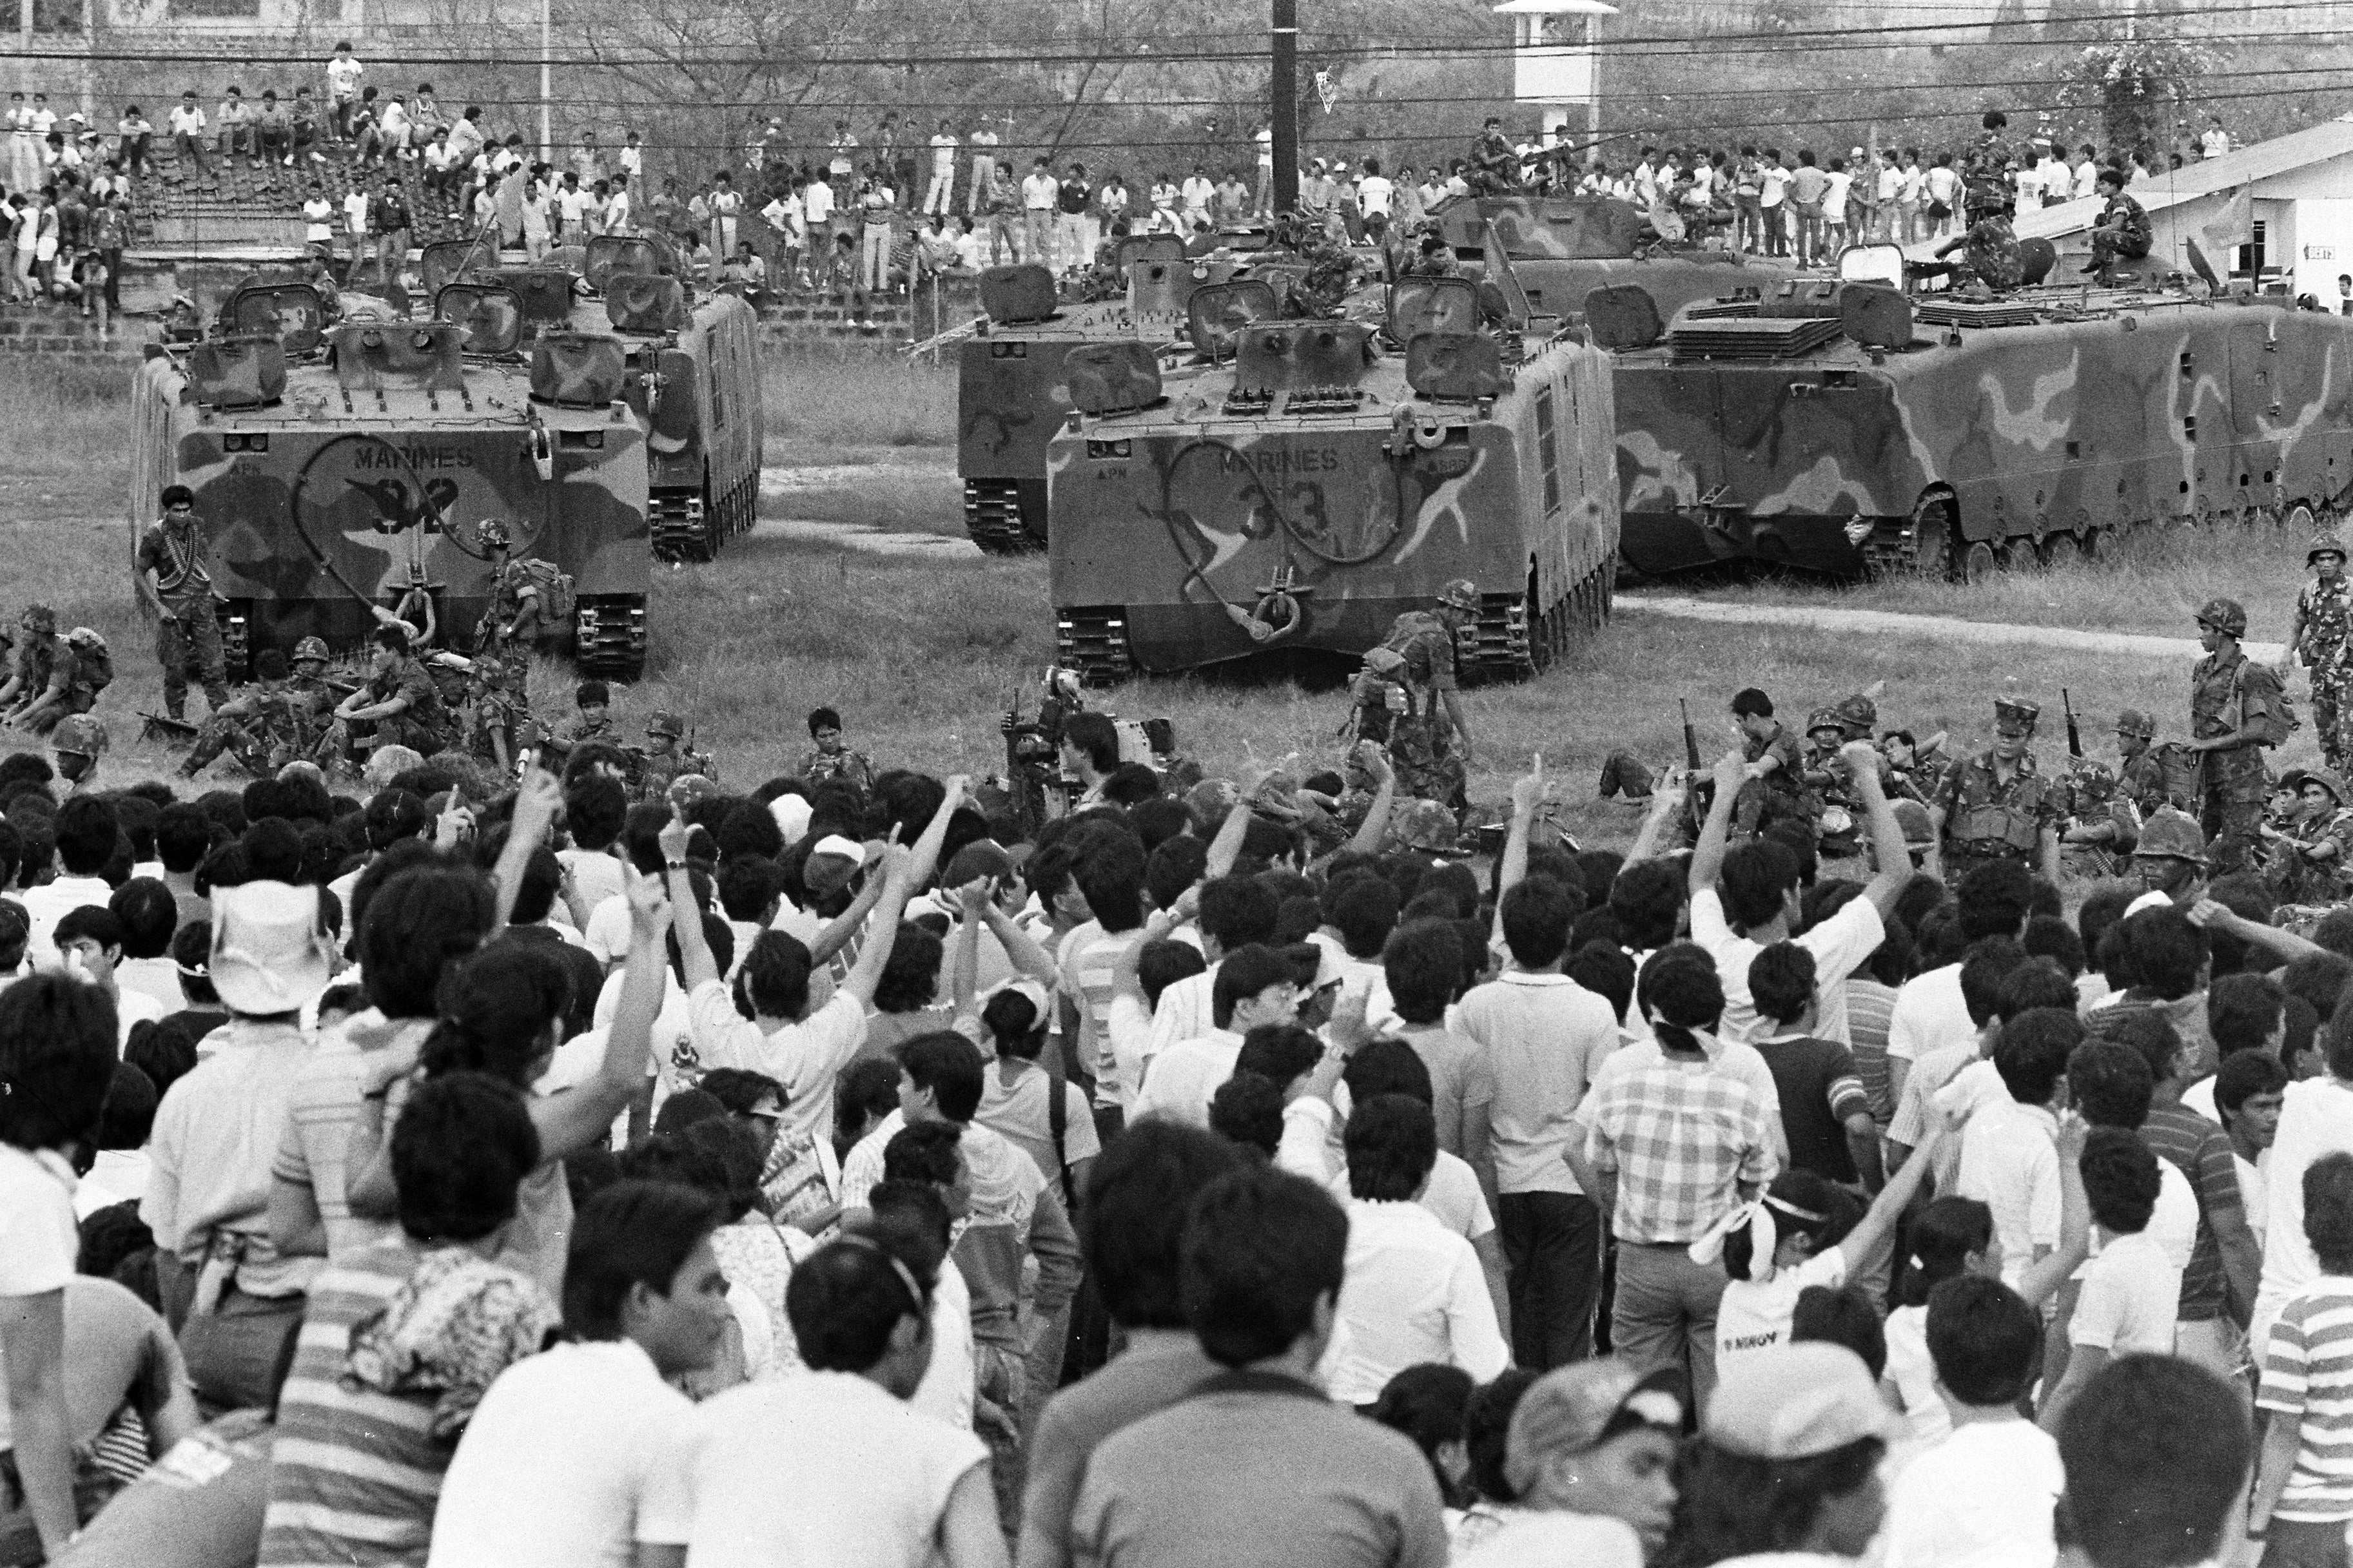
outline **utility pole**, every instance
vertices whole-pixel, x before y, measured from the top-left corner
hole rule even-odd
[[[1271,0],[1271,55],[1272,75],[1270,106],[1272,165],[1272,204],[1277,214],[1295,211],[1298,202],[1299,153],[1295,86],[1297,23],[1295,0]]]
[[[552,163],[554,159],[552,134],[552,0],[541,0],[540,12],[541,37],[540,88],[541,99],[539,137],[543,160]]]

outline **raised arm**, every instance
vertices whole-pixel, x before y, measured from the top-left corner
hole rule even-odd
[[[2214,900],[2200,899],[2188,913],[2191,922],[2211,931],[2234,936],[2275,956],[2282,964],[2327,951],[2307,939],[2277,928],[2248,920]]]
[[[837,994],[848,994],[862,1006],[871,1006],[881,974],[895,942],[901,914],[915,884],[914,854],[893,847],[886,851],[883,866],[884,889],[875,911],[873,926],[853,968],[844,979]]]
[[[493,930],[503,929],[510,921],[532,854],[545,841],[563,803],[562,785],[554,774],[534,767],[522,781],[512,812],[509,834],[492,871],[496,892]]]
[[[1893,1233],[1894,1226],[1922,1185],[1933,1164],[1933,1157],[1940,1142],[1951,1134],[1942,1126],[1933,1129],[1915,1154],[1879,1192],[1863,1216],[1841,1244],[1851,1274],[1860,1271]]]
[[[1746,761],[1738,752],[1729,752],[1717,761],[1714,770],[1714,794],[1707,816],[1701,828],[1688,871],[1689,886],[1694,893],[1714,890],[1720,876],[1729,827],[1739,789],[1745,779]]]
[[[684,989],[691,994],[703,984],[722,978],[702,926],[702,910],[696,900],[685,855],[690,830],[673,811],[672,818],[659,830],[658,840],[664,861],[670,928],[678,941]],[[636,940],[636,907],[632,902],[632,949]]]
[[[2091,1221],[2086,1194],[2081,1179],[2080,1165],[2087,1128],[2080,1117],[2071,1116],[2063,1121],[2057,1140],[2063,1206],[2061,1237],[2056,1250],[2031,1263],[2021,1276],[2017,1290],[2029,1305],[2039,1308],[2072,1277],[2090,1253]]]
[[[943,801],[913,847],[907,890],[909,896],[927,885],[935,871],[954,813],[962,805],[969,785],[968,775],[957,774],[946,779]]]
[[[530,1101],[540,1134],[543,1161],[562,1159],[596,1146],[607,1140],[614,1120],[628,1109],[646,1079],[654,1023],[664,997],[667,963],[664,938],[670,923],[670,907],[660,879],[641,875],[625,862],[624,876],[631,921],[630,945],[625,963],[623,983],[597,1076],[585,1085]]]
[[[1683,810],[1689,784],[1681,770],[1670,768],[1654,791],[1649,811],[1627,856],[1626,864],[1630,865],[1659,857],[1668,826]]]
[[[1058,982],[1057,967],[1050,954],[997,904],[993,895],[985,901],[982,917],[1006,951],[1008,960],[1021,972],[1050,987]]]
[[[1394,809],[1397,779],[1383,749],[1371,742],[1359,742],[1359,752],[1377,782],[1376,795],[1359,827],[1345,847],[1345,853],[1363,855],[1377,854],[1382,844]]]
[[[961,912],[950,961],[951,1016],[960,1018],[976,1014],[978,934],[986,920],[982,911],[990,900],[990,885],[987,878],[979,878],[955,891]]]
[[[1840,755],[1850,766],[1877,860],[1878,869],[1862,894],[1883,918],[1894,912],[1896,901],[1914,876],[1908,847],[1881,780],[1882,757],[1867,742],[1854,741],[1842,747]]]

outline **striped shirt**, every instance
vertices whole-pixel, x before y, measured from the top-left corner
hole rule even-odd
[[[1124,1082],[1113,1055],[1108,1020],[1114,992],[1115,969],[1120,955],[1137,939],[1139,932],[1107,933],[1097,921],[1089,921],[1065,936],[1057,956],[1063,991],[1079,1005],[1081,1035],[1076,1058],[1095,1079],[1094,1103],[1101,1107],[1129,1106],[1141,1085]]]
[[[1736,1184],[1768,1184],[1778,1167],[1765,1100],[1743,1081],[1715,1071],[1707,1061],[1669,1059],[1598,1084],[1588,1100],[1587,1161],[1597,1169],[1618,1173],[1612,1230],[1621,1241],[1650,1244],[1685,1243],[1695,1240],[1740,1201]]]
[[[424,1563],[444,1473],[455,1449],[430,1436],[435,1394],[396,1397],[345,1385],[353,1328],[384,1309],[426,1255],[404,1238],[362,1250],[326,1268],[313,1280],[292,1368],[281,1395],[259,1563],[267,1568],[365,1568]]]
[[[2184,1271],[2178,1317],[2184,1321],[2213,1321],[2223,1315],[2226,1282],[2218,1235],[2226,1230],[2235,1238],[2248,1229],[2237,1173],[2237,1162],[2229,1135],[2218,1124],[2179,1103],[2153,1106],[2139,1132],[2149,1150],[2181,1171],[2197,1196],[2199,1215],[2193,1252]]]
[[[2325,1275],[2290,1295],[2273,1323],[2263,1366],[2258,1408],[2299,1421],[2299,1439],[2295,1466],[2273,1516],[2283,1520],[2328,1523],[2353,1518],[2353,1279]]]
[[[1888,1131],[1895,1109],[1888,1060],[1887,1044],[1896,991],[1860,973],[1847,982],[1846,997],[1852,1058],[1871,1108],[1872,1117],[1883,1134]]]

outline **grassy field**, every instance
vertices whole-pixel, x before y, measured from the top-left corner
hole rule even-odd
[[[1053,647],[1043,560],[898,561],[818,543],[758,537],[733,542],[716,564],[656,573],[649,678],[617,704],[632,731],[656,708],[683,711],[737,788],[788,768],[807,748],[801,715],[821,702],[842,710],[855,742],[882,763],[987,773],[1003,763],[997,725],[1016,689],[1029,701]],[[1473,797],[1495,802],[1536,751],[1559,779],[1569,822],[1589,843],[1622,843],[1635,831],[1640,808],[1595,799],[1594,780],[1606,755],[1625,749],[1655,766],[1682,759],[1675,697],[1689,699],[1706,757],[1732,741],[1725,703],[1737,686],[1763,685],[1791,717],[1881,680],[1883,721],[1976,745],[1989,734],[1995,695],[2021,693],[2045,705],[2042,753],[2054,766],[2065,752],[2057,689],[2070,687],[2098,750],[2117,706],[2151,707],[2174,735],[2186,720],[2187,660],[2043,654],[2028,647],[1961,646],[1928,634],[1837,639],[1805,627],[1753,627],[1629,616],[1536,682],[1466,694],[1479,750]],[[137,710],[159,704],[150,628],[134,614],[121,560],[123,407],[99,384],[63,378],[0,387],[0,625],[37,596],[54,603],[64,625],[95,625],[116,645],[119,679],[101,703],[116,745],[107,768],[115,778],[166,772],[176,759],[137,742]],[[775,477],[762,514],[960,534],[960,501],[952,467],[953,371],[893,360],[805,356],[771,364],[767,383],[771,467],[808,471]],[[1976,619],[2188,634],[2189,609],[2220,591],[2246,600],[2258,638],[2280,636],[2302,566],[2302,540],[2175,533],[2138,539],[2112,563],[2015,574],[1973,590],[1912,579],[1844,589],[1780,578],[1672,585],[1722,600],[1899,610]],[[1127,717],[1169,716],[1184,746],[1215,773],[1240,761],[1246,742],[1262,760],[1297,750],[1311,764],[1334,760],[1343,699],[1327,689],[1249,675],[1140,681],[1098,700]],[[568,714],[570,673],[549,663],[532,680],[535,705]],[[2277,756],[2281,763],[2315,760],[2308,728]]]

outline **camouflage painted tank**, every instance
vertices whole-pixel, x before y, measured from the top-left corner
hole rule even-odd
[[[1665,244],[1645,235],[1648,221],[1633,204],[1604,195],[1456,197],[1435,207],[1430,217],[1466,269],[1483,265],[1491,226],[1495,244],[1509,257],[1535,314],[1567,316],[1582,310],[1587,294],[1598,288],[1630,283],[1641,285],[1670,319],[1688,305],[1710,306],[1760,296],[1798,275],[1787,261],[1747,256],[1736,250]]]
[[[532,309],[543,303],[552,321],[579,331],[617,335],[628,350],[626,398],[647,426],[650,533],[654,555],[664,560],[712,561],[728,538],[750,530],[756,512],[765,433],[757,315],[739,295],[723,291],[695,297],[668,242],[651,236],[601,236],[550,253],[536,268],[503,270],[480,265],[480,247],[465,241],[442,241],[421,253],[429,289],[464,278],[506,280]]]
[[[524,342],[526,302],[512,288],[485,279],[449,285],[437,296],[437,321],[324,323],[319,297],[302,283],[247,286],[226,303],[214,337],[179,350],[152,345],[137,376],[129,515],[134,543],[167,484],[190,485],[210,532],[233,675],[242,677],[250,652],[317,635],[343,650],[362,644],[383,609],[420,587],[432,597],[440,646],[463,645],[489,605],[491,577],[480,535],[485,521],[505,521],[518,559],[541,559],[569,576],[577,600],[567,642],[583,671],[634,679],[644,665],[649,582],[646,427],[624,398],[626,348],[617,336],[551,330]]]
[[[1630,293],[1595,297],[1587,312],[1596,342],[1617,348],[1616,400],[1625,563],[1647,575],[1749,557],[1841,575],[1905,563],[1972,579],[2016,559],[2100,552],[2117,531],[2155,521],[2214,522],[2282,518],[2302,505],[2323,516],[2343,509],[2353,477],[2353,319],[2290,309],[2284,299],[2193,299],[2182,292],[2028,291],[1982,300],[1904,294],[1882,284],[1799,283],[1746,315],[1661,324],[1659,310]]]
[[[1050,272],[1037,265],[993,268],[983,274],[980,292],[987,316],[958,349],[958,472],[964,479],[967,530],[980,548],[997,554],[1042,549],[1049,539],[1046,447],[1073,407],[1062,365],[1071,349],[1093,342],[1138,342],[1170,353],[1163,374],[1178,375],[1188,371],[1187,302],[1197,289],[1247,274],[1276,282],[1305,274],[1304,264],[1261,228],[1223,232],[1221,249],[1206,258],[1187,258],[1181,240],[1169,235],[1127,237],[1110,255],[1113,273],[1123,277],[1116,297],[1088,303],[1061,302]]]
[[[1300,647],[1357,655],[1377,643],[1400,611],[1428,608],[1448,580],[1468,577],[1482,591],[1480,616],[1464,632],[1460,667],[1488,677],[1532,675],[1609,613],[1618,531],[1608,356],[1566,338],[1523,338],[1524,300],[1500,326],[1467,279],[1414,278],[1351,320],[1273,320],[1273,290],[1247,279],[1195,293],[1190,334],[1207,366],[1187,380],[1163,388],[1140,355],[1122,361],[1109,346],[1074,354],[1069,383],[1079,411],[1050,445],[1051,584],[1060,661],[1100,681]]]

